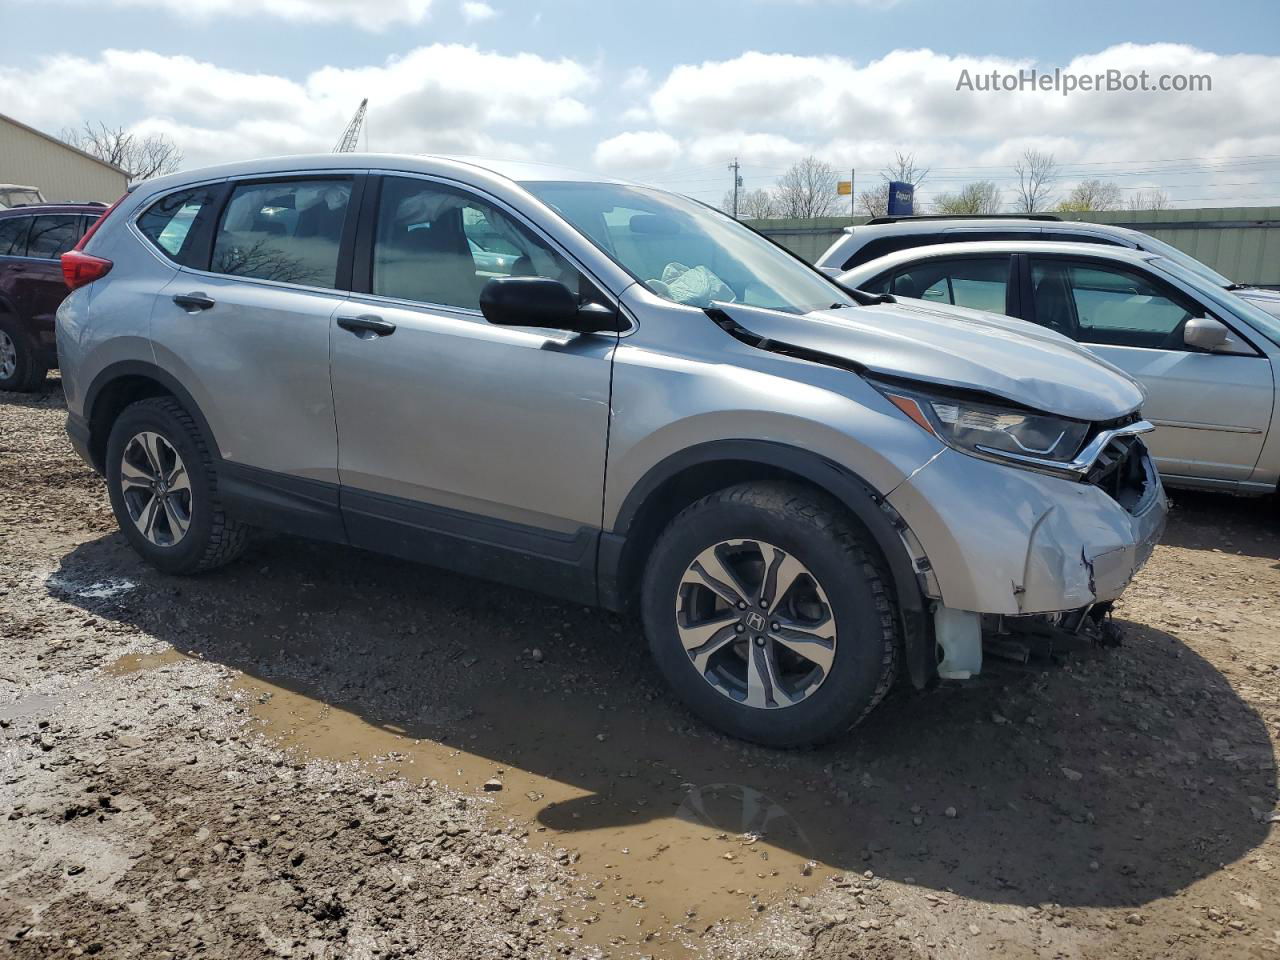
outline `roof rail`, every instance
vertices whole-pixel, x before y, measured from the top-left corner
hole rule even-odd
[[[101,201],[39,201],[35,202],[26,202],[15,204],[10,207],[0,209],[16,209],[28,207],[68,207],[72,206],[81,207],[101,207],[105,208],[109,205]]]
[[[1011,219],[1045,221],[1062,221],[1061,217],[1051,214],[1014,214],[942,214],[874,217],[867,221],[867,225],[881,225],[901,222],[946,220]]]

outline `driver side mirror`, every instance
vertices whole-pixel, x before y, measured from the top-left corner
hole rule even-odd
[[[1210,352],[1217,350],[1226,344],[1230,335],[1227,327],[1217,320],[1207,317],[1189,319],[1184,326],[1183,340],[1186,345],[1195,348]]]
[[[496,325],[557,329],[581,333],[615,332],[620,329],[616,310],[593,302],[580,305],[577,298],[563,282],[545,277],[512,276],[491,278],[484,286],[479,299],[480,309],[487,321]]]

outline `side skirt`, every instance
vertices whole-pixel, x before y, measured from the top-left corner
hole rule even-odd
[[[342,511],[351,545],[550,595],[591,606],[596,604],[596,546],[600,531],[585,526],[572,533],[561,533],[370,492],[345,488],[341,492]]]
[[[573,533],[559,533],[366,491],[341,488],[335,484],[289,476],[223,461],[219,469],[219,494],[229,515],[249,524],[305,538],[341,543],[589,605],[596,606],[596,553],[599,530],[584,527]]]

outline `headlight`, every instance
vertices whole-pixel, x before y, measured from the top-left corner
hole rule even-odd
[[[978,456],[1004,458],[1022,462],[1043,461],[1066,464],[1072,461],[1083,445],[1091,429],[1091,423],[1043,414],[926,393],[916,390],[903,390],[895,385],[877,384],[886,397],[920,426],[955,448]]]

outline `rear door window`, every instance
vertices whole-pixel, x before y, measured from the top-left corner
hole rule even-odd
[[[79,240],[81,214],[48,215],[37,216],[33,218],[27,241],[27,256],[35,258],[56,259],[63,253],[72,249]]]
[[[352,181],[346,178],[244,183],[234,186],[215,232],[211,270],[220,274],[330,288],[337,287],[337,264],[352,191]]]
[[[0,220],[0,256],[25,256],[27,233],[31,223],[32,217],[7,217]]]
[[[893,278],[892,294],[946,304],[972,308],[1002,314],[1006,312],[1011,260],[1007,255],[998,257],[942,258],[924,261],[899,270]]]
[[[137,227],[157,249],[170,259],[187,266],[204,268],[207,264],[196,261],[197,253],[195,249],[196,223],[211,216],[219,193],[219,185],[206,185],[165,196],[150,206],[137,220]],[[206,245],[204,256],[208,257]]]

